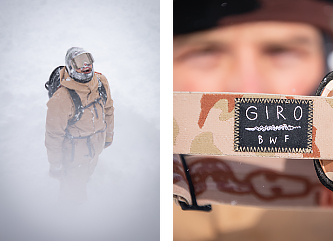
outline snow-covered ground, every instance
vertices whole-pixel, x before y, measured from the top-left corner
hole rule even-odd
[[[1,69],[0,108],[0,240],[32,241],[71,240],[159,240],[159,232],[159,104],[159,0],[103,0],[58,1],[35,0],[26,1],[6,0],[1,2],[0,29],[0,65]],[[95,59],[95,70],[102,73],[108,78],[115,107],[115,132],[114,143],[101,154],[99,162],[87,186],[88,200],[84,205],[73,209],[66,209],[58,203],[59,182],[48,176],[48,164],[44,140],[47,94],[44,85],[53,69],[60,65],[64,65],[64,57],[67,49],[74,46],[82,47],[91,52]]]

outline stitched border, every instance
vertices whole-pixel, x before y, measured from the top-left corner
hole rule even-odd
[[[313,153],[312,146],[312,137],[313,115],[313,100],[295,99],[283,99],[261,98],[235,98],[235,110],[234,133],[234,152],[261,152],[268,153],[266,152],[273,153]],[[258,103],[263,104],[267,103],[280,104],[308,104],[309,108],[308,109],[308,118],[307,122],[308,126],[307,131],[307,148],[300,148],[278,147],[255,147],[241,146],[239,138],[240,110],[240,103],[254,103],[252,104]]]

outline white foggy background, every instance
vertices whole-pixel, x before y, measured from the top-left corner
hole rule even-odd
[[[0,29],[0,102],[0,240],[32,241],[73,240],[159,240],[159,153],[159,104],[159,0],[103,0],[58,1],[35,0],[26,1],[6,0],[1,2]],[[109,81],[115,108],[115,134],[113,144],[101,154],[98,164],[87,186],[88,199],[85,204],[75,209],[66,209],[58,204],[59,182],[48,175],[49,166],[44,144],[45,124],[48,96],[44,84],[55,67],[63,65],[66,50],[74,46],[81,47],[91,52],[95,59],[95,70],[104,74]]]

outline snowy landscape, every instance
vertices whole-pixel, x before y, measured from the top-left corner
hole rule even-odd
[[[160,124],[159,39],[159,1],[152,0],[68,1],[30,0],[32,1],[4,0],[1,5],[2,13],[0,17],[1,84],[0,93],[1,107],[0,134],[0,240],[32,241],[73,240],[94,240],[98,241],[111,240],[159,240],[160,182],[160,148]],[[101,154],[96,168],[87,185],[88,200],[79,207],[68,208],[59,204],[59,182],[48,175],[49,166],[44,141],[48,95],[44,85],[54,68],[64,64],[66,50],[73,46],[82,47],[93,54],[95,60],[94,69],[104,74],[109,82],[115,109],[115,134],[113,144]]]

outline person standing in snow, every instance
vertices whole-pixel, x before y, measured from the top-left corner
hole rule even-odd
[[[60,69],[59,73],[60,81],[60,86],[47,103],[46,131],[45,140],[50,168],[49,172],[50,176],[60,180],[60,192],[62,199],[66,199],[79,202],[86,199],[86,184],[90,175],[92,174],[97,163],[99,154],[107,147],[110,146],[113,140],[114,120],[114,109],[108,82],[105,76],[100,73],[94,71],[92,55],[81,48],[75,47],[71,47],[67,52],[65,59],[66,66]],[[80,101],[80,105],[75,104],[75,97]]]

